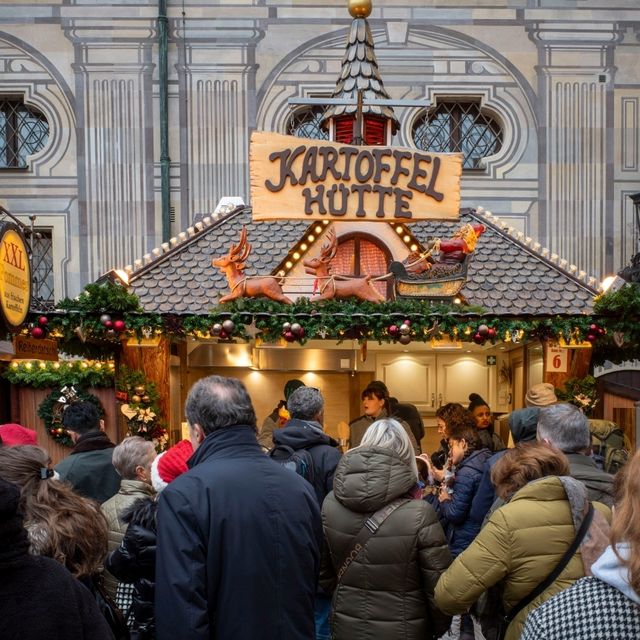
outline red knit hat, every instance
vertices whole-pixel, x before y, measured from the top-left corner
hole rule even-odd
[[[37,446],[37,439],[36,432],[33,430],[14,423],[8,423],[6,424],[0,425],[0,437],[2,440],[2,444],[9,447],[13,446],[32,445]]]
[[[167,484],[188,470],[187,462],[193,453],[193,448],[190,440],[182,440],[172,447],[157,456],[152,463],[151,472],[151,478],[154,489],[159,492],[167,486]]]

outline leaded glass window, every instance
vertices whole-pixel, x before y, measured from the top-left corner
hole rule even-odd
[[[44,230],[40,229],[31,237],[32,255],[33,298],[41,304],[53,303],[54,301],[53,255],[52,246],[52,234],[50,230]]]
[[[413,125],[413,137],[415,145],[420,149],[437,153],[456,152],[463,152],[463,169],[481,169],[481,159],[494,154],[500,149],[502,142],[502,130],[497,120],[485,112],[481,110],[478,102],[444,102],[438,101],[437,105],[420,116]]]
[[[325,109],[319,106],[306,109],[298,109],[291,114],[287,123],[287,134],[302,138],[313,139],[327,140],[329,136],[327,131],[321,127],[322,116]]]
[[[19,99],[0,98],[0,168],[27,168],[27,156],[28,156],[42,149],[47,142],[49,134],[49,125],[44,115],[34,108],[26,105]]]

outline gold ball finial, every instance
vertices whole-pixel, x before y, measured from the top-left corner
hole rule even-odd
[[[367,18],[371,14],[372,8],[372,0],[348,0],[348,7],[350,15],[354,18]]]

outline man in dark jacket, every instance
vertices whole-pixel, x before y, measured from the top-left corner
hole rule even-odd
[[[538,418],[537,435],[538,441],[545,442],[559,449],[565,454],[569,461],[571,476],[584,483],[587,488],[589,500],[600,502],[610,507],[614,504],[613,476],[598,468],[591,454],[591,436],[588,419],[576,406],[566,403],[558,403],[540,409]]]
[[[86,401],[70,404],[62,413],[62,422],[75,444],[70,454],[55,467],[62,480],[70,483],[77,492],[100,503],[104,502],[117,493],[120,487],[120,477],[112,463],[112,457],[114,445],[103,431],[104,426],[97,408],[93,403]]]
[[[186,402],[185,411],[195,452],[189,462],[190,470],[173,481],[159,496],[156,574],[156,627],[158,640],[208,640],[212,638],[242,640],[307,640],[314,637],[314,602],[322,536],[319,507],[313,489],[306,480],[265,456],[257,442],[255,412],[244,385],[236,379],[213,376],[200,380],[192,387]]]
[[[273,441],[276,445],[283,445],[295,450],[308,450],[313,462],[312,482],[320,508],[326,496],[333,488],[333,478],[336,467],[341,457],[341,453],[338,447],[338,442],[324,433],[322,424],[324,417],[324,398],[318,389],[304,386],[295,390],[290,396],[287,402],[287,406],[291,417],[282,429],[275,429],[273,433]]]
[[[324,400],[320,391],[315,388],[303,386],[296,389],[287,399],[287,407],[291,417],[282,429],[276,429],[273,433],[273,441],[276,446],[281,445],[289,447],[295,451],[303,449],[309,452],[313,463],[312,482],[320,508],[328,492],[333,491],[333,481],[335,470],[342,454],[338,448],[338,442],[323,432],[324,408]],[[316,596],[315,613],[316,631],[315,640],[324,640],[330,637],[329,619],[331,598],[321,590]]]

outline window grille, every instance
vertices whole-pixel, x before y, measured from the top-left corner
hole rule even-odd
[[[415,145],[420,149],[436,153],[463,152],[463,169],[480,169],[482,159],[499,151],[502,143],[502,131],[498,121],[481,110],[478,102],[438,102],[437,106],[427,111],[418,118],[413,127],[413,137]]]
[[[26,105],[19,99],[2,98],[0,102],[0,168],[27,168],[27,156],[28,156],[42,149],[47,142],[49,134],[49,125],[44,115],[34,108]]]
[[[50,230],[36,230],[36,233],[31,237],[32,251],[32,266],[33,294],[34,302],[38,302],[45,305],[54,303],[53,255],[52,246],[52,234]]]
[[[293,112],[290,117],[287,124],[287,134],[302,138],[328,140],[328,131],[321,127],[322,116],[325,109],[319,106],[306,109],[300,109]]]

